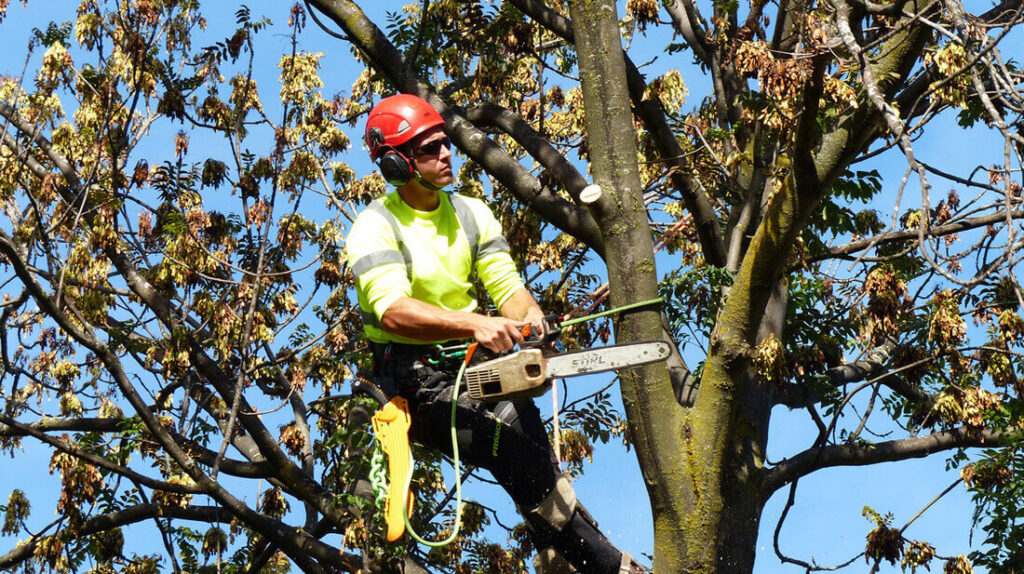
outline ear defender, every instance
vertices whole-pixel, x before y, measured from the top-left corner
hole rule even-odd
[[[393,148],[385,149],[383,154],[378,161],[378,165],[383,176],[391,185],[398,186],[403,185],[413,178],[414,174],[414,170],[410,161],[402,154]]]
[[[402,153],[392,146],[386,145],[386,141],[381,128],[374,127],[367,131],[367,142],[371,149],[371,154],[377,157],[377,163],[383,176],[392,186],[402,186],[415,176],[413,165]]]

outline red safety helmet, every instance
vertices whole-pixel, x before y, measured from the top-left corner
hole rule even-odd
[[[438,112],[426,101],[413,95],[401,94],[382,99],[371,111],[367,119],[365,139],[370,151],[371,159],[376,162],[389,148],[395,150],[416,136],[435,126],[443,126],[445,122]]]

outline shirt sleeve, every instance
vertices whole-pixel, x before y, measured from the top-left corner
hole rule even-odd
[[[367,210],[360,215],[352,226],[346,242],[346,251],[348,260],[356,280],[356,287],[360,302],[365,311],[372,313],[380,321],[388,307],[399,298],[411,296],[412,289],[404,259],[388,222],[379,214]]]
[[[500,225],[486,204],[479,200],[470,200],[470,205],[473,210],[480,232],[480,241],[476,269],[478,275],[495,306],[499,308],[519,289],[525,286],[510,255],[508,246]]]
[[[519,289],[525,286],[511,258],[510,254],[507,252],[497,253],[479,260],[477,267],[477,272],[495,306],[500,309],[509,298]]]

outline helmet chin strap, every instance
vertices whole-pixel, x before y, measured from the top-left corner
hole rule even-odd
[[[445,188],[436,186],[422,177],[418,171],[419,170],[414,170],[414,179],[421,185],[425,188],[434,191],[441,191]]]

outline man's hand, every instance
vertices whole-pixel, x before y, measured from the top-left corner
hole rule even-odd
[[[546,325],[544,319],[544,313],[533,297],[527,289],[523,288],[516,291],[502,306],[499,310],[502,316],[513,320],[517,320],[531,325],[531,332],[539,336],[543,336],[546,331]]]
[[[521,330],[532,322],[528,321],[517,321],[501,317],[492,317],[474,314],[473,336],[475,340],[495,353],[510,350],[516,345],[525,341]]]
[[[531,325],[531,334],[541,337],[547,332],[547,326],[544,313],[539,306],[533,305],[529,309],[523,319]]]

